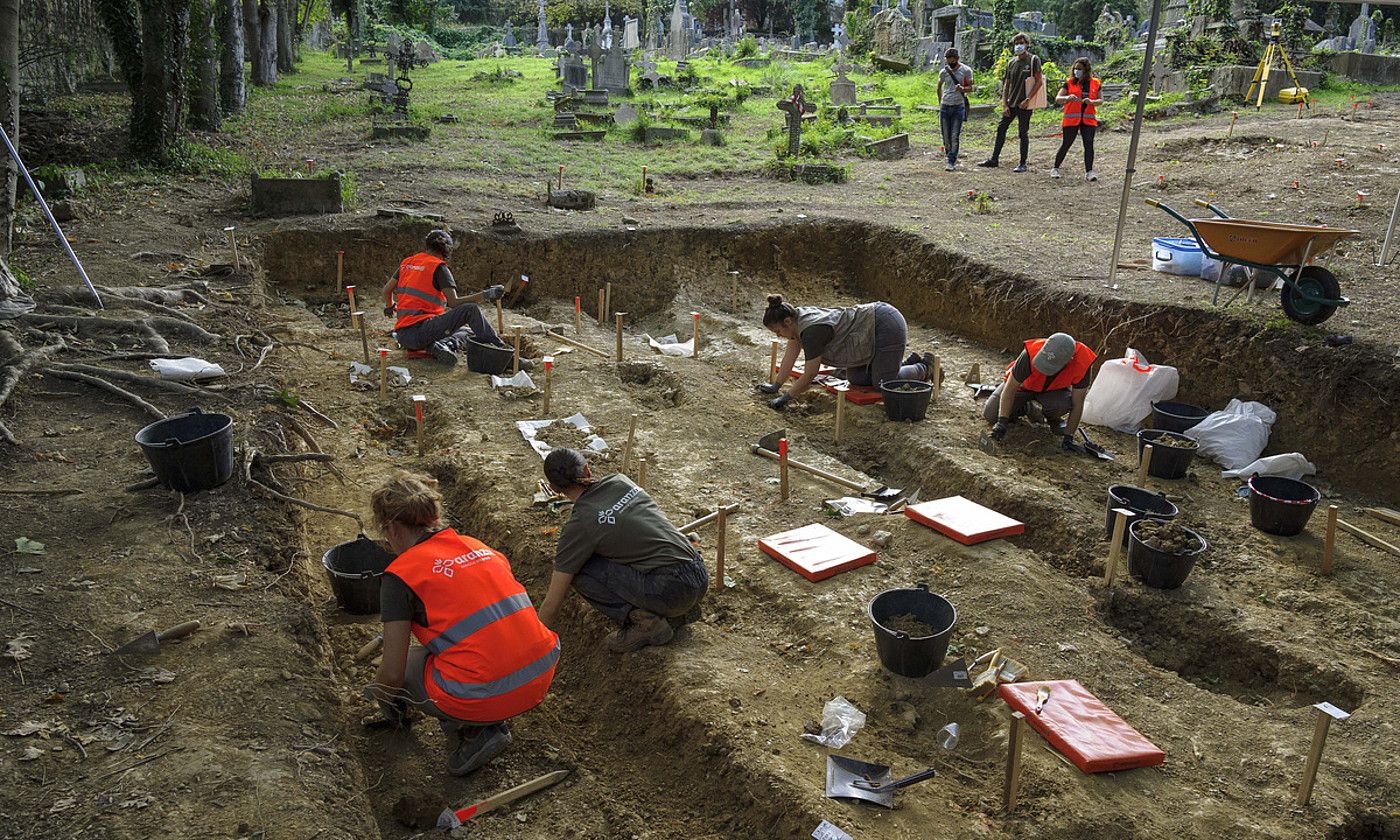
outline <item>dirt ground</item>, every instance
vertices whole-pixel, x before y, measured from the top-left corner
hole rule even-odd
[[[1297,538],[1270,537],[1251,527],[1237,484],[1198,460],[1183,481],[1151,481],[1211,545],[1180,590],[1152,591],[1125,575],[1103,587],[1105,487],[1135,481],[1132,438],[1096,430],[1117,461],[1067,456],[1041,426],[1017,425],[999,456],[980,450],[980,407],[959,377],[976,363],[986,378],[1012,355],[911,317],[911,349],[936,351],[948,376],[924,423],[888,424],[879,407],[850,407],[844,441],[834,442],[834,401],[819,395],[777,416],[751,392],[767,365],[770,336],[757,323],[760,290],[779,290],[810,303],[854,302],[841,266],[747,270],[739,299],[707,245],[676,261],[665,282],[617,280],[616,299],[629,308],[623,367],[547,338],[546,326],[608,351],[615,337],[586,318],[576,337],[571,296],[606,273],[546,280],[505,313],[526,331],[530,355],[554,354],[553,418],[580,412],[616,447],[635,413],[648,490],[678,523],[738,501],[728,535],[727,582],[714,581],[701,618],[668,647],[615,658],[601,647],[605,622],[573,598],[562,616],[563,660],[549,698],[513,724],[514,747],[465,781],[445,774],[442,736],[423,720],[408,734],[368,730],[360,690],[374,671],[351,660],[378,625],[338,610],[318,558],[361,528],[353,518],[284,504],[266,488],[365,517],[371,487],[397,468],[425,469],[443,482],[454,523],[505,552],[535,599],[542,598],[561,514],[530,503],[542,470],[513,423],[540,417],[540,397],[502,398],[478,375],[394,356],[415,378],[388,399],[349,387],[348,366],[362,352],[328,273],[316,294],[260,266],[326,260],[275,236],[319,221],[248,221],[241,194],[154,182],[150,191],[101,196],[101,209],[70,226],[93,275],[110,286],[207,282],[206,304],[176,307],[218,339],[171,335],[173,353],[201,353],[231,371],[226,387],[181,394],[125,383],[168,414],[196,406],[235,417],[236,477],[218,490],[183,498],[161,490],[126,491],[147,466],[130,436],[151,418],[123,398],[49,375],[26,375],[2,417],[19,442],[0,450],[0,536],[42,541],[46,554],[4,553],[11,589],[0,602],[6,658],[0,837],[406,838],[426,833],[444,804],[462,805],[554,769],[572,770],[567,782],[462,829],[460,835],[523,838],[805,837],[825,818],[857,837],[1398,837],[1394,726],[1400,647],[1396,557],[1341,533],[1334,575],[1321,577],[1322,514]],[[749,194],[735,201],[724,177],[686,183],[696,202],[603,198],[595,214],[556,214],[513,204],[531,234],[609,227],[724,226],[804,215],[857,218],[916,232],[980,265],[1009,268],[1075,296],[1106,295],[1152,306],[1208,303],[1205,284],[1126,270],[1116,291],[1080,277],[1108,261],[1101,237],[1119,191],[1108,177],[1095,184],[993,172],[945,173],[920,155],[897,163],[859,163],[849,186],[816,188],[735,178]],[[1231,145],[1218,142],[1228,119],[1152,127],[1138,181],[1169,172],[1164,197],[1180,204],[1213,188],[1222,206],[1281,204],[1273,218],[1350,224],[1367,237],[1330,264],[1358,304],[1327,325],[1357,335],[1356,353],[1393,355],[1396,273],[1373,267],[1380,209],[1345,210],[1359,178],[1393,177],[1394,96],[1354,121],[1242,116]],[[1005,705],[891,675],[880,667],[864,606],[879,591],[921,583],[946,596],[960,612],[950,652],[970,659],[997,647],[1029,666],[1031,678],[1076,678],[1168,754],[1162,768],[1085,776],[1032,735],[1016,812],[1000,807],[1008,725]],[[786,425],[796,456],[855,480],[919,490],[922,499],[961,494],[1026,522],[1026,534],[967,548],[900,516],[829,517],[821,507],[835,489],[798,474],[789,501],[779,501],[776,465],[749,454],[750,442]],[[868,713],[868,725],[841,754],[891,765],[897,776],[933,765],[938,778],[901,792],[894,812],[825,799],[823,750],[797,737],[838,694]],[[756,550],[757,538],[817,521],[866,544],[890,532],[876,564],[811,584]],[[426,171],[366,177],[369,208],[411,193],[464,229],[484,226],[498,198],[435,190]],[[1395,456],[1372,449],[1315,482],[1346,519],[1397,543],[1400,529],[1364,515],[1361,506],[1394,503],[1363,481],[1332,479]],[[135,333],[102,339],[80,330],[58,358],[139,373],[151,348]],[[1310,704],[1327,700],[1354,714],[1333,727],[1310,806],[1292,804],[1314,723]],[[117,643],[194,617],[203,630],[149,658],[113,656]],[[688,332],[692,310],[703,315],[700,358],[655,357],[641,336]],[[64,263],[31,236],[23,252],[42,288],[72,282]],[[1178,233],[1138,204],[1130,218],[1128,256],[1144,256],[1149,236]],[[1246,365],[1252,319],[1277,318],[1274,302],[1227,327],[1241,336],[1220,366]],[[252,270],[228,274],[220,227],[239,224]],[[398,241],[365,212],[332,223],[370,241]],[[415,455],[410,394],[427,394],[427,457]],[[998,196],[993,217],[971,216],[960,194],[971,187]],[[954,720],[963,733],[956,750],[941,752],[935,733]],[[355,265],[351,276],[368,289],[391,265]],[[1124,136],[1111,133],[1100,146],[1106,174]],[[34,321],[16,336],[30,349],[47,339]],[[321,448],[334,461],[277,462]],[[1305,413],[1309,395],[1296,393],[1282,408]],[[1320,126],[1332,127],[1323,150],[1307,145]],[[700,530],[713,571],[716,533]],[[461,276],[515,269],[462,265]]]

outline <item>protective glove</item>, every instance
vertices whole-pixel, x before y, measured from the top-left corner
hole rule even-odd
[[[390,700],[378,700],[378,706],[386,721],[394,728],[404,728],[409,725],[409,706],[406,698],[397,697]]]
[[[787,394],[782,394],[773,399],[768,402],[768,406],[773,409],[781,412],[791,400],[791,396]]]
[[[502,285],[494,285],[484,289],[483,294],[485,301],[492,302],[502,299],[505,295],[505,287]]]
[[[756,386],[756,390],[761,393],[770,395],[779,393],[781,387],[779,383],[773,382],[771,383],[761,383]]]
[[[1073,437],[1069,435],[1062,435],[1062,448],[1067,451],[1078,454],[1086,454],[1087,451],[1084,446],[1075,441]]]
[[[393,317],[395,313],[395,307],[391,304],[387,305],[383,308],[383,314],[387,317]]]
[[[999,441],[1005,437],[1008,429],[1009,418],[999,418],[993,425],[989,435],[992,440]]]

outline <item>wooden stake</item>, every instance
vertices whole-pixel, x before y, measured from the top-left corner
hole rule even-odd
[[[629,431],[623,454],[622,461],[619,467],[619,471],[625,473],[627,469],[635,442],[636,430],[638,417],[637,413],[630,416]]]
[[[1131,511],[1120,508],[1114,509],[1115,518],[1109,554],[1106,564],[1104,581],[1106,586],[1112,586],[1115,581],[1117,569],[1123,548],[1123,542],[1129,519],[1133,515]]]
[[[1342,530],[1373,546],[1389,552],[1400,557],[1400,547],[1390,543],[1371,533],[1366,531],[1343,520],[1337,519],[1337,527]]]
[[[1227,138],[1232,137],[1234,127],[1238,117],[1238,111],[1232,111],[1232,118],[1228,133],[1227,134]]]
[[[235,271],[240,270],[240,262],[235,232],[236,228],[233,226],[228,226],[224,228],[231,250],[232,264]]]
[[[497,299],[494,303],[497,317],[497,333],[500,334],[505,333],[503,319],[503,303],[501,299]]]
[[[557,189],[561,191],[563,190],[563,181],[564,165],[560,164],[558,167],[558,184]]]
[[[598,309],[597,324],[600,329],[604,326],[605,302],[605,293],[604,289],[600,287],[598,290]]]
[[[845,387],[839,387],[837,391],[836,400],[835,425],[835,430],[834,437],[836,442],[841,442],[843,435],[843,427],[847,401]]]
[[[581,334],[581,296],[575,296],[575,320],[576,334]]]
[[[1153,446],[1150,444],[1145,444],[1140,455],[1140,463],[1137,476],[1137,484],[1139,487],[1146,488],[1149,475],[1149,471],[1153,453]]]
[[[381,401],[387,400],[387,357],[390,350],[383,348],[379,348],[378,351],[380,363],[380,393]]]
[[[786,502],[789,497],[789,457],[788,452],[789,446],[788,439],[785,437],[779,440],[780,495],[782,501]]]
[[[1018,711],[1012,713],[1008,741],[1008,751],[1004,789],[1003,805],[1007,812],[1013,811],[1016,807],[1019,790],[1021,767],[1021,756],[1025,726],[1025,715]]]
[[[604,311],[613,311],[611,305],[611,282],[605,282]]]
[[[692,357],[698,357],[699,341],[700,313],[692,311],[691,313],[693,321],[692,348]]]
[[[548,417],[550,413],[550,409],[552,392],[552,376],[553,358],[550,356],[543,357],[544,373],[543,412],[544,416]]]
[[[617,362],[623,361],[623,356],[624,352],[623,345],[623,323],[626,312],[616,312],[615,317],[616,343],[615,347],[616,355],[615,357]]]
[[[647,470],[648,462],[645,457],[641,457],[638,464],[637,485],[644,489],[647,482]]]
[[[579,349],[583,350],[604,359],[608,359],[608,354],[581,342],[551,331],[546,331],[547,336]]]
[[[766,379],[769,382],[775,382],[778,370],[777,360],[778,350],[780,342],[777,340],[772,340],[770,347],[770,362]]]
[[[344,250],[337,250],[337,288],[338,292],[344,287],[343,276]]]
[[[717,529],[716,546],[716,582],[720,591],[724,589],[725,568],[724,570],[727,529],[727,511],[725,507],[720,507],[716,512],[716,525]]]
[[[345,290],[348,296],[349,308],[351,312],[357,311],[358,308],[356,303],[355,292],[356,286],[352,285],[345,286]]]
[[[361,311],[351,312],[352,324],[357,321],[362,343],[362,349],[364,364],[369,365],[371,360],[368,344],[366,319],[365,318],[365,313]]]
[[[1336,528],[1338,520],[1338,505],[1329,505],[1327,511],[1327,521],[1323,554],[1321,566],[1321,574],[1328,576],[1332,575],[1333,566]]]
[[[1303,777],[1298,789],[1296,800],[1297,805],[1305,806],[1309,803],[1316,776],[1332,717],[1321,710],[1316,710],[1314,733],[1308,757],[1305,765]]]
[[[718,511],[716,512],[707,514],[686,524],[679,527],[678,531],[683,534],[687,534],[697,530],[717,520],[718,516]],[[736,502],[722,507],[726,515],[735,513],[739,510],[740,504]]]
[[[414,395],[412,398],[415,408],[416,422],[416,439],[419,458],[425,454],[424,428],[425,426],[424,411],[425,395]]]
[[[1363,509],[1364,512],[1383,521],[1400,526],[1400,512],[1389,508],[1379,507],[1368,507]]]
[[[514,348],[512,373],[515,374],[519,372],[520,368],[520,359],[522,336],[523,327],[519,325],[514,326],[513,346]]]
[[[931,383],[933,387],[932,396],[932,401],[937,401],[938,396],[941,389],[942,372],[941,369],[941,361],[939,356],[934,355],[932,360]]]

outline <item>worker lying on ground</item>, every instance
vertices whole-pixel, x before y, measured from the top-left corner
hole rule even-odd
[[[699,618],[699,603],[709,585],[708,573],[697,551],[644,491],[624,475],[618,474],[595,480],[583,455],[574,449],[556,448],[545,458],[544,471],[550,487],[574,502],[571,516],[561,531],[552,578],[540,612],[541,621],[553,628],[571,584],[587,602],[617,623],[620,629],[605,640],[609,650],[621,653],[670,642],[676,627]]]
[[[788,342],[775,382],[759,384],[758,390],[766,394],[778,394],[791,373],[800,352],[803,356],[803,372],[785,395],[781,394],[767,403],[776,410],[782,410],[791,399],[806,392],[824,364],[837,369],[836,376],[846,378],[852,385],[867,386],[898,379],[926,380],[932,371],[932,353],[906,356],[907,324],[899,310],[889,303],[877,302],[842,308],[794,307],[778,295],[770,295],[762,324]]]
[[[480,768],[507,748],[512,740],[505,721],[538,705],[548,691],[560,652],[558,636],[541,623],[524,588],[514,579],[507,558],[475,539],[443,526],[437,482],[429,477],[403,474],[386,482],[371,495],[375,523],[397,555],[381,579],[381,603],[384,641],[381,666],[366,695],[378,701],[387,719],[395,725],[407,724],[414,707],[437,719],[450,744],[448,772],[461,776]],[[421,645],[410,648],[410,631]]]
[[[478,343],[506,347],[475,304],[500,300],[504,295],[504,286],[496,285],[466,297],[458,297],[455,281],[446,263],[449,253],[456,245],[446,230],[432,230],[425,239],[425,250],[403,260],[396,274],[387,281],[382,290],[385,316],[398,315],[393,334],[399,346],[406,350],[428,350],[440,362],[454,366],[458,360],[458,351],[466,349],[468,340],[474,338]],[[521,359],[521,368],[530,369],[529,360]]]
[[[1097,356],[1092,350],[1066,333],[1055,333],[1048,338],[1027,340],[1023,351],[1007,369],[1004,381],[991,395],[984,409],[984,419],[993,426],[989,435],[994,441],[1003,439],[1012,420],[1026,414],[1030,403],[1036,403],[1053,432],[1062,436],[1062,444],[1065,449],[1081,453],[1085,451],[1074,439],[1082,414],[1084,401],[1090,382],[1090,369]]]

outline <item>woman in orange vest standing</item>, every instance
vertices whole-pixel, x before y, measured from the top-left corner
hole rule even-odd
[[[1097,181],[1097,175],[1094,169],[1094,142],[1098,124],[1096,114],[1096,106],[1102,103],[1100,79],[1092,77],[1090,59],[1081,57],[1074,62],[1070,76],[1065,82],[1056,98],[1056,102],[1064,106],[1062,121],[1063,140],[1050,173],[1052,178],[1060,178],[1060,168],[1077,135],[1083,141],[1086,181]]]
[[[1083,453],[1083,448],[1073,440],[1082,414],[1084,399],[1091,381],[1090,370],[1097,356],[1092,350],[1065,333],[1056,333],[1047,338],[1027,340],[1022,352],[1006,371],[1003,383],[995,389],[984,408],[984,419],[992,425],[991,440],[1002,440],[1012,420],[1027,413],[1028,404],[1034,402],[1039,406],[1052,431],[1062,437],[1063,449]]]
[[[378,701],[387,719],[395,725],[405,724],[415,706],[436,719],[451,743],[447,770],[460,777],[476,770],[504,751],[512,741],[505,721],[537,706],[548,692],[560,651],[558,636],[542,624],[523,586],[514,578],[507,558],[478,540],[441,525],[441,497],[430,477],[404,474],[388,481],[371,495],[374,520],[397,556],[381,579],[381,606],[384,640],[381,666],[366,695]],[[410,634],[421,644],[410,649]]]

